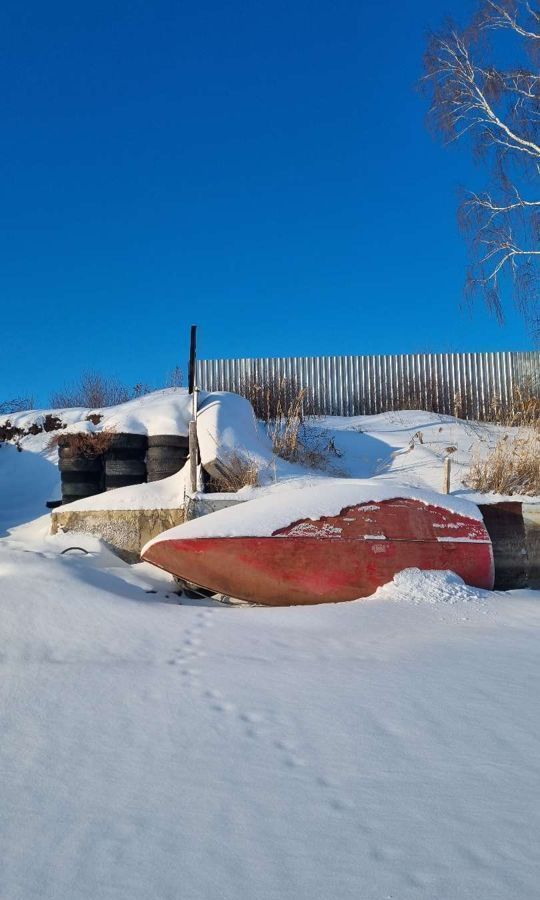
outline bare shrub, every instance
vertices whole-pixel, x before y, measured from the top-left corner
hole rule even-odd
[[[511,495],[517,494],[534,496],[540,494],[540,435],[536,432],[529,432],[513,437],[506,435],[500,439],[493,450],[483,457],[478,455],[472,462],[464,483],[478,492]]]
[[[0,425],[0,442],[14,441],[18,441],[26,435],[24,429],[12,425],[8,419],[6,422]]]
[[[137,382],[134,386],[132,392],[132,396],[134,399],[148,394],[154,390],[148,383],[144,382]],[[130,399],[129,393],[127,399]],[[125,402],[121,400],[117,402]],[[114,405],[113,403],[108,405]]]
[[[302,425],[294,454],[290,460],[308,468],[319,470],[336,475],[344,475],[344,472],[332,463],[331,458],[341,456],[340,452],[336,449],[332,438],[328,438],[325,434],[314,432]]]
[[[51,400],[52,407],[63,408],[84,407],[99,408],[116,405],[128,401],[131,396],[129,389],[114,378],[102,375],[94,371],[89,371],[82,374],[76,383],[52,395]],[[143,385],[139,385],[143,394]]]
[[[208,487],[211,492],[235,493],[245,486],[258,486],[260,482],[260,471],[257,462],[247,454],[234,451],[229,454],[220,454],[219,462],[214,465],[219,465],[220,475],[210,479]]]
[[[164,386],[167,388],[178,388],[183,386],[183,373],[181,368],[177,365],[172,369],[167,378]]]
[[[31,410],[34,408],[34,397],[25,397],[23,398],[18,398],[0,402],[0,415],[6,415]]]
[[[65,428],[66,426],[57,416],[47,413],[41,422],[32,422],[26,429],[12,425],[9,419],[0,425],[0,441],[14,441],[18,442],[22,438],[30,435],[34,436],[43,432],[47,433]]]
[[[68,448],[73,452],[73,455],[91,458],[102,455],[109,450],[113,442],[115,431],[113,428],[94,433],[80,432],[65,434],[55,434],[50,440],[47,445],[49,449],[57,447]]]
[[[332,437],[329,433],[308,428],[306,424],[306,406],[310,408],[310,402],[307,398],[307,389],[303,388],[292,394],[282,392],[272,393],[269,388],[266,393],[266,416],[273,414],[272,418],[265,418],[268,433],[271,440],[274,454],[285,460],[311,468],[326,471],[331,470],[330,456],[340,456]]]

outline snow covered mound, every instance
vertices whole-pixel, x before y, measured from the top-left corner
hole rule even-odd
[[[415,605],[424,604],[455,604],[473,602],[484,602],[492,598],[492,592],[469,586],[455,572],[445,571],[421,570],[417,568],[408,568],[396,574],[392,582],[378,590],[377,596],[388,597],[411,603]]]
[[[48,416],[59,419],[66,427],[66,432],[97,432],[105,430],[113,430],[119,433],[160,434],[172,434],[187,435],[192,406],[192,399],[185,388],[171,388],[153,392],[112,407],[98,409],[86,408],[76,408],[26,411],[0,417],[0,427],[8,422],[14,427],[26,432],[34,425],[41,426]],[[96,423],[91,419],[100,419]]]
[[[299,435],[306,446],[322,449],[323,470],[308,468],[309,456],[292,462],[275,456],[264,423],[255,423],[245,410],[239,411],[246,402],[230,394],[203,395],[199,396],[203,409],[199,431],[206,454],[210,459],[218,444],[227,452],[246,453],[260,465],[259,482],[264,488],[289,491],[297,479],[299,488],[326,478],[337,469],[343,479],[373,479],[393,486],[406,484],[415,490],[441,491],[443,477],[443,461],[450,454],[452,462],[451,495],[481,502],[504,499],[498,495],[475,495],[464,483],[472,457],[489,451],[504,434],[512,435],[516,429],[464,421],[421,411],[391,412],[375,416],[331,417],[306,421]],[[54,432],[29,433],[58,418],[68,431],[94,432],[110,428],[153,435],[169,433],[186,434],[191,413],[191,399],[185,389],[175,388],[155,392],[120,405],[100,410],[86,408],[32,411],[0,417],[0,427],[7,421],[26,434],[16,442],[23,452],[19,453],[13,442],[0,445],[0,532],[44,513],[46,501],[60,498],[57,449],[47,447]],[[99,509],[173,508],[183,498],[186,487],[185,474],[181,478],[164,480],[155,490],[145,485],[123,488],[76,504],[78,508]],[[241,500],[253,499],[260,493],[259,489],[244,488],[237,498]],[[221,402],[219,415],[213,397]]]

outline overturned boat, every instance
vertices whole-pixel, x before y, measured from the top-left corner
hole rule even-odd
[[[299,480],[258,491],[259,497],[185,523],[159,535],[143,547],[142,558],[176,576],[208,590],[258,604],[277,606],[347,601],[368,596],[402,570],[409,567],[454,571],[470,586],[493,589],[494,569],[492,546],[478,507],[468,501],[379,480],[331,479]]]

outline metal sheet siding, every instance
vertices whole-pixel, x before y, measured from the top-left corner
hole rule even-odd
[[[198,360],[197,365],[198,387],[208,391],[225,390],[242,393],[243,385],[250,381],[260,385],[287,381],[299,389],[306,388],[316,410],[322,414],[348,416],[379,413],[411,404],[411,399],[417,399],[418,405],[427,408],[435,404],[438,412],[453,415],[457,402],[467,418],[485,418],[494,399],[503,406],[509,406],[515,389],[528,384],[540,389],[540,352],[517,352],[356,356]]]

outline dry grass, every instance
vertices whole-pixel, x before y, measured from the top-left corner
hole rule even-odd
[[[306,398],[306,389],[300,389],[297,393],[289,398],[289,403],[285,408],[279,399],[275,409],[274,418],[267,421],[267,429],[271,440],[274,454],[288,461],[300,464],[307,467],[326,471],[329,467],[329,452],[330,442],[326,441],[329,447],[325,447],[325,442],[323,437],[310,431],[306,426],[304,409]]]
[[[220,476],[211,478],[207,486],[211,492],[235,493],[245,486],[260,486],[260,471],[257,462],[247,454],[243,454],[237,451],[233,451],[225,456],[221,454],[219,462]]]
[[[296,462],[301,444],[300,432],[304,422],[303,404],[306,392],[302,389],[290,398],[287,406],[283,406],[279,397],[272,419],[267,419],[267,429],[272,442],[273,452],[284,459]]]
[[[278,378],[262,383],[248,377],[242,380],[238,388],[237,392],[249,400],[253,408],[257,419],[269,423],[281,418],[293,407],[297,410],[302,420],[306,417],[316,416],[320,414],[317,404],[309,388],[301,388],[294,379]]]
[[[244,386],[254,409],[257,418],[265,422],[274,454],[285,460],[311,468],[326,471],[331,470],[330,457],[340,455],[336,449],[331,436],[324,433],[311,431],[306,424],[306,419],[317,417],[307,389],[297,387],[294,382],[284,379],[278,383],[274,383],[261,388],[250,381]]]
[[[535,431],[529,431],[514,437],[506,435],[500,439],[493,450],[483,457],[477,456],[472,462],[464,484],[484,494],[490,492],[506,495],[519,494],[533,496],[540,495],[540,434]]]
[[[115,432],[115,429],[107,429],[100,432],[94,433],[81,433],[59,434],[54,435],[48,443],[48,448],[61,447],[69,448],[75,456],[90,458],[103,455],[111,446]]]
[[[489,422],[507,426],[520,427],[538,427],[540,423],[540,389],[534,380],[527,379],[514,387],[511,398],[505,401],[497,396],[486,397],[484,404],[479,405],[474,398],[473,391],[466,387],[450,396],[447,384],[439,383],[427,373],[418,385],[415,381],[405,380],[396,385],[394,399],[382,397],[377,412],[396,412],[404,410],[421,410],[441,415],[449,415],[462,420]]]
[[[505,404],[497,397],[492,398],[488,420],[507,426],[516,427],[531,427],[538,428],[540,424],[540,394],[534,385],[530,381],[514,387],[510,404]]]

